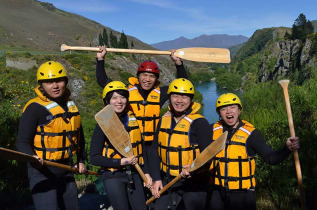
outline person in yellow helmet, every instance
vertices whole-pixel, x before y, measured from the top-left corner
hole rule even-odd
[[[168,99],[168,93],[167,95],[168,86],[160,86],[159,78],[160,74],[160,69],[157,63],[153,61],[147,60],[140,63],[137,69],[136,77],[129,77],[129,99],[132,109],[135,114],[145,142],[145,150],[147,151],[150,147],[152,143],[160,115],[161,108]],[[105,57],[107,53],[107,48],[102,45],[100,52],[97,53],[96,78],[99,85],[104,88],[108,83],[112,81],[107,75],[105,69]],[[175,65],[176,69],[176,78],[187,78],[187,73],[181,59],[174,55],[175,50],[171,50],[171,58]]]
[[[28,164],[28,176],[34,205],[36,209],[67,209],[78,209],[78,201],[77,188],[73,174],[63,169],[43,166],[43,160],[47,160],[73,166],[78,168],[79,173],[83,173],[87,170],[84,164],[85,158],[85,143],[81,121],[79,112],[74,102],[70,100],[70,92],[67,88],[68,79],[65,68],[61,63],[54,61],[49,61],[44,63],[38,68],[37,75],[37,81],[39,85],[35,89],[36,97],[30,100],[24,107],[19,126],[18,138],[16,144],[18,151],[31,155],[37,158],[39,162],[32,164]],[[73,158],[75,155],[78,162],[74,164]]]
[[[117,152],[98,124],[97,123],[92,138],[90,146],[90,160],[93,165],[101,166],[104,189],[111,204],[114,209],[128,209],[139,210],[146,209],[145,199],[145,195],[141,178],[132,165],[139,163],[141,166],[149,182],[145,184],[149,187],[152,185],[148,167],[146,160],[144,162],[144,144],[136,118],[129,105],[129,92],[127,86],[123,83],[119,81],[112,81],[106,85],[103,91],[103,100],[105,105],[111,105],[125,128],[129,133],[131,143],[134,152],[134,156],[125,158]]]
[[[266,143],[261,133],[250,123],[240,119],[241,112],[243,107],[240,98],[236,95],[232,93],[227,93],[220,96],[216,102],[216,110],[220,117],[219,121],[211,125],[212,129],[212,140],[217,139],[223,132],[228,131],[227,143],[224,149],[216,155],[210,167],[211,181],[210,191],[207,197],[207,209],[211,210],[248,209],[256,209],[255,188],[256,184],[255,175],[255,157],[257,153],[267,164],[274,165],[280,163],[294,150],[299,149],[299,137],[293,137],[288,138],[284,147],[276,151],[271,149]]]
[[[188,210],[204,209],[204,203],[206,195],[205,187],[208,181],[207,176],[208,167],[205,173],[189,174],[187,170],[197,156],[210,144],[211,134],[209,123],[202,115],[198,114],[201,104],[192,101],[195,92],[193,84],[189,80],[182,78],[174,80],[169,86],[168,91],[170,104],[169,111],[165,113],[158,123],[157,132],[154,138],[151,152],[150,161],[151,175],[154,181],[153,188],[153,194],[157,199],[155,203],[155,210],[166,209],[190,209]],[[159,196],[159,190],[179,174],[183,177],[189,179],[184,179],[172,186],[168,193]]]

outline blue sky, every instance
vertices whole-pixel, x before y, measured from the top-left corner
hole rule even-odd
[[[115,30],[137,38],[146,43],[151,44],[163,41],[173,40],[181,36],[188,38],[193,38],[205,34],[209,35],[216,34],[242,35],[250,37],[258,29],[283,26],[290,28],[300,13],[305,14],[308,20],[317,20],[317,0],[216,0],[121,0],[45,0],[52,3],[58,8],[70,12],[78,14],[102,24]]]

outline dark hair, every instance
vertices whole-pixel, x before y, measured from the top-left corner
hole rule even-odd
[[[112,97],[114,92],[118,93],[120,95],[125,97],[126,99],[127,97],[127,102],[128,104],[129,96],[129,92],[125,90],[115,90],[108,92],[106,96],[105,97],[104,99],[103,97],[104,105],[106,105],[110,104],[110,100]]]

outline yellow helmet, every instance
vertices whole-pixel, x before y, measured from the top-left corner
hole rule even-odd
[[[224,94],[223,94],[217,99],[216,104],[216,109],[217,111],[219,107],[223,106],[236,104],[240,106],[242,110],[242,105],[241,101],[238,96],[232,93],[226,93]]]
[[[67,78],[66,70],[62,64],[58,62],[54,61],[48,61],[44,63],[38,68],[37,75],[37,81],[44,80],[60,78],[65,77]]]
[[[108,83],[105,87],[103,91],[103,96],[101,97],[105,98],[108,93],[115,90],[123,90],[128,91],[128,88],[127,87],[123,82],[119,81],[111,81],[113,82]]]
[[[170,83],[167,94],[174,93],[190,94],[194,95],[195,92],[193,84],[188,80],[184,78],[179,78],[174,80]]]

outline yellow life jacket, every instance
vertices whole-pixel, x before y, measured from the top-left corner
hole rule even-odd
[[[130,83],[129,88],[129,102],[135,115],[137,120],[143,137],[145,141],[153,141],[156,128],[158,121],[160,117],[160,89],[158,86],[151,91],[146,99],[143,98],[135,84],[139,84],[138,79],[134,77],[129,78]]]
[[[75,154],[78,147],[78,141],[81,124],[81,120],[79,112],[74,102],[72,101],[67,101],[67,105],[68,109],[67,112],[58,104],[56,102],[52,101],[42,94],[38,86],[34,89],[38,97],[32,99],[28,102],[24,108],[23,112],[32,103],[36,103],[41,105],[51,114],[46,117],[49,121],[47,124],[42,125],[38,125],[34,139],[33,145],[36,155],[45,160],[55,161],[70,158]]]
[[[255,171],[255,162],[254,157],[247,156],[246,146],[246,142],[251,133],[255,129],[253,125],[246,121],[241,121],[245,124],[237,130],[232,137],[230,141],[221,152],[217,154],[213,161],[210,168],[212,174],[212,178],[211,182],[215,184],[215,185],[219,185],[229,190],[247,189],[254,188],[256,184],[254,175]],[[219,121],[213,125],[213,140],[217,139],[223,132],[222,123]]]
[[[161,120],[161,125],[159,129],[158,144],[159,142],[159,154],[161,161],[161,170],[169,175],[176,176],[180,174],[184,165],[190,165],[196,157],[200,152],[197,143],[190,142],[190,126],[195,120],[201,118],[205,118],[196,112],[201,108],[201,105],[195,102],[194,102],[192,106],[192,111],[190,114],[186,115],[180,120],[177,123],[174,128],[171,128],[172,122],[172,115],[170,111],[166,112],[163,116]]]
[[[137,120],[132,111],[128,111],[128,130],[133,151],[134,154],[138,159],[139,166],[144,164],[143,156],[141,132],[139,128]],[[117,152],[113,146],[108,141],[105,141],[105,142],[103,150],[102,155],[108,158],[116,159],[120,159],[124,157],[123,156]],[[107,170],[114,171],[118,170],[118,168],[107,168]]]

